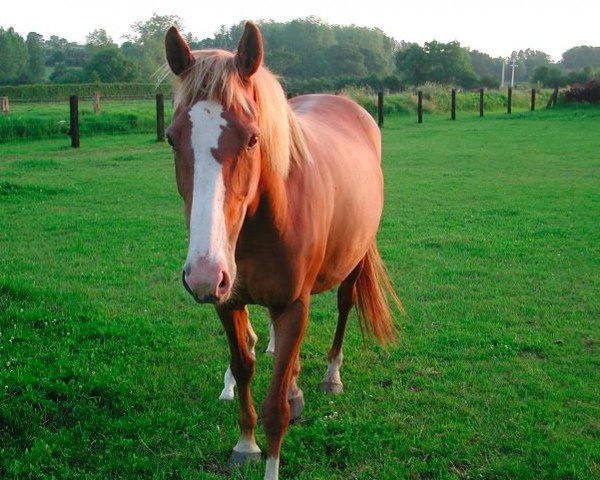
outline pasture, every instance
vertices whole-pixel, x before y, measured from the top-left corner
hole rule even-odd
[[[299,381],[306,398],[305,411],[288,432],[282,453],[281,476],[286,479],[425,479],[438,478],[591,479],[600,477],[600,180],[600,109],[564,108],[551,111],[477,117],[469,113],[452,123],[446,116],[427,117],[423,126],[404,116],[387,117],[383,131],[386,202],[378,246],[409,316],[398,317],[399,341],[386,351],[361,338],[353,313],[346,337],[342,375],[346,393],[331,398],[318,390],[335,325],[335,293],[314,297],[301,357],[303,366]],[[237,405],[217,401],[228,356],[225,337],[211,306],[197,306],[181,286],[180,271],[187,249],[181,202],[176,191],[171,152],[150,134],[83,137],[81,150],[71,150],[65,138],[2,145],[0,161],[0,478],[157,478],[262,478],[263,464],[229,472],[225,462],[237,438]],[[250,317],[259,337],[253,395],[259,406],[269,382],[271,358],[261,353],[269,340],[265,311],[254,306]],[[257,429],[258,444],[265,446],[261,428]]]

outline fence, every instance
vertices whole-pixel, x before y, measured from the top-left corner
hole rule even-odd
[[[165,109],[164,94],[160,93],[154,96],[135,96],[103,97],[96,91],[92,96],[70,96],[68,110],[64,103],[43,103],[43,107],[36,108],[35,103],[18,99],[12,102],[12,111],[10,111],[8,97],[0,98],[3,114],[0,118],[0,143],[15,139],[35,139],[70,135],[71,147],[78,148],[81,144],[81,138],[97,133],[123,133],[130,132],[155,134],[157,141],[165,141],[165,110],[170,110],[172,102],[168,102]],[[372,109],[360,98],[356,99],[372,112],[380,126],[384,126],[386,103],[393,100],[395,96],[385,97],[383,92],[378,92],[375,103]],[[453,88],[447,101],[451,120],[456,122],[458,100],[467,96]],[[420,89],[416,94],[417,123],[424,123],[424,94]],[[479,116],[483,117],[486,109],[484,89],[479,89],[478,106]],[[512,89],[508,88],[504,112],[511,115],[513,104]],[[528,108],[533,112],[536,108],[536,98],[540,95],[535,89],[531,89]],[[549,99],[547,107],[555,106],[559,89],[555,89]],[[28,114],[18,116],[19,109]],[[525,100],[521,94],[521,109]],[[469,93],[472,102],[474,94]]]
[[[89,96],[69,97],[61,101],[35,101],[16,99],[11,102],[10,114],[0,116],[0,143],[11,141],[27,141],[48,138],[71,137],[72,146],[85,143],[85,138],[95,134],[136,133],[155,133],[158,139],[164,139],[164,128],[165,116],[170,116],[172,106],[169,97],[165,103],[161,93],[157,101],[156,95],[148,96],[104,97],[98,94]],[[79,143],[76,137],[79,132]]]
[[[423,123],[423,93],[420,89],[417,93],[417,123]],[[450,119],[454,121],[456,118],[456,98],[457,93],[456,89],[451,89],[450,110]],[[485,91],[483,88],[479,90],[479,116],[483,118],[485,110]],[[512,111],[513,88],[508,87],[507,94],[506,113],[510,115]],[[536,107],[536,98],[538,93],[535,88],[532,88],[530,92],[530,98],[529,107],[530,111],[535,111]],[[558,88],[555,88],[548,102],[547,107],[548,108],[555,106],[557,102],[558,94]],[[378,124],[383,125],[383,113],[380,111],[379,115],[380,123]],[[382,106],[382,101],[378,103]]]

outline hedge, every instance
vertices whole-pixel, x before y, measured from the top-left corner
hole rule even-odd
[[[147,83],[98,83],[94,84],[42,84],[11,86],[0,86],[0,96],[7,96],[9,100],[36,101],[66,101],[70,95],[77,95],[81,97],[91,96],[96,92],[100,92],[100,96],[113,97],[149,97],[159,93],[170,94],[171,90],[171,84],[165,83],[157,88],[155,84]]]

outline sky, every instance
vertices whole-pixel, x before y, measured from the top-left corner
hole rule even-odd
[[[20,1],[0,0],[0,27],[12,27],[24,37],[32,30],[47,38],[52,34],[84,44],[86,35],[95,29],[104,28],[117,43],[121,43],[125,34],[130,33],[130,25],[136,21],[147,20],[155,12],[161,15],[174,14],[182,17],[185,33],[189,32],[200,39],[212,36],[222,25],[229,26],[242,20],[272,19],[278,21],[287,21],[312,15],[332,24],[356,25],[379,28],[397,40],[416,42],[420,44],[434,39],[443,42],[457,40],[464,46],[496,56],[509,56],[512,51],[528,48],[545,51],[558,61],[564,51],[574,46],[583,45],[600,46],[600,0],[572,0],[560,3],[544,0],[523,0],[519,2],[505,2],[482,0],[427,0],[404,2],[400,0],[391,1],[307,0],[290,1],[280,0],[171,0],[104,0],[100,2],[80,0],[49,0]]]

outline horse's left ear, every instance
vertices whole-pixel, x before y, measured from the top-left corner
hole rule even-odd
[[[243,79],[248,79],[255,73],[261,65],[263,57],[263,45],[262,36],[257,26],[251,21],[246,22],[244,31],[239,43],[237,53],[237,62],[239,71]]]
[[[173,73],[178,76],[184,72],[194,64],[195,60],[187,43],[183,37],[180,34],[176,27],[173,26],[169,28],[165,37],[165,50],[168,63]]]

